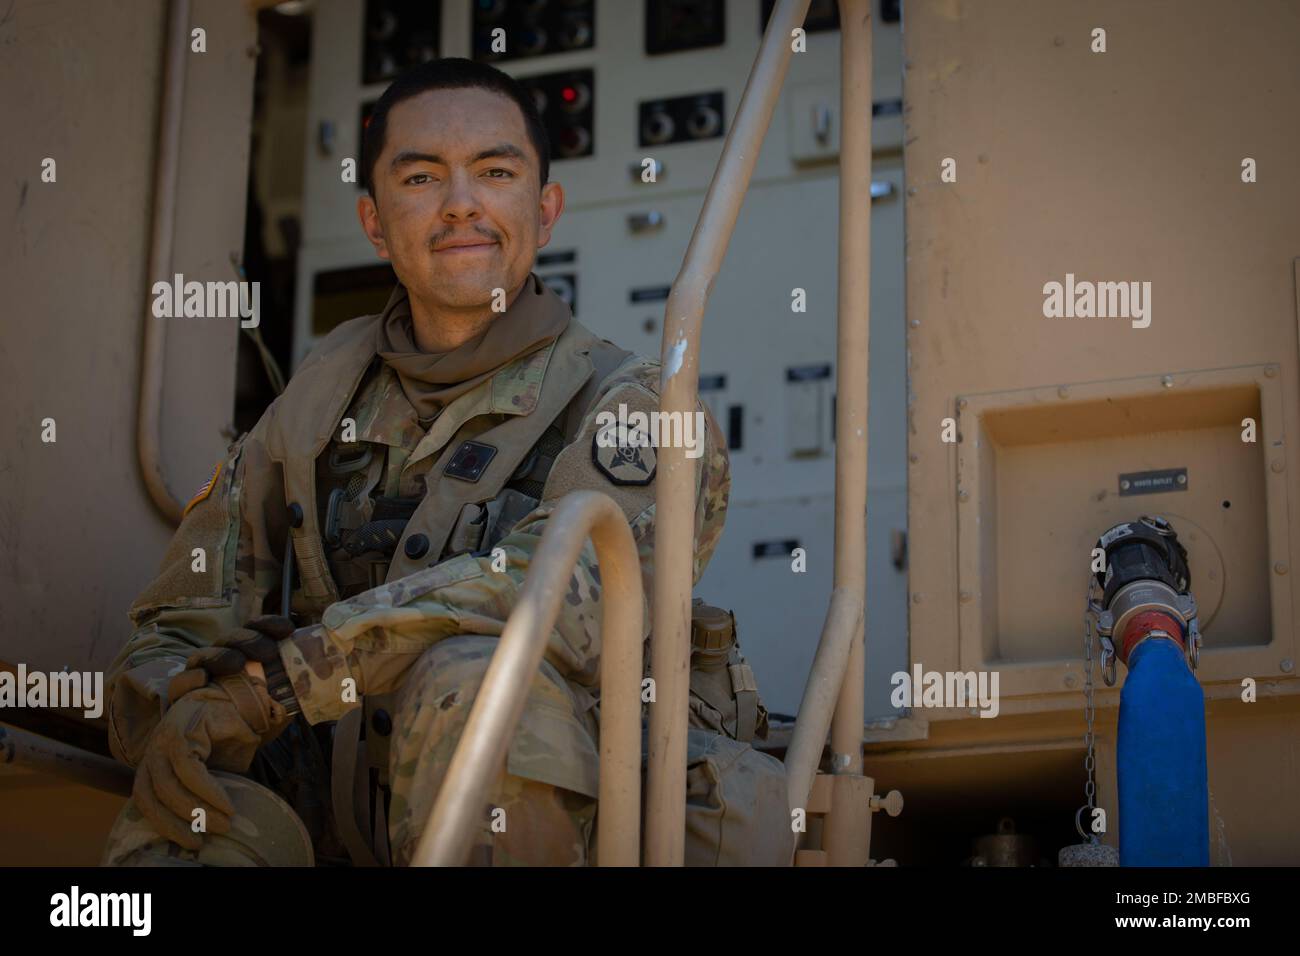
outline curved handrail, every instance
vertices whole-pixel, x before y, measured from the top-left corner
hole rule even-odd
[[[600,865],[635,866],[639,860],[641,686],[644,600],[639,559],[627,518],[610,497],[597,491],[576,491],[562,498],[547,524],[514,608],[504,628],[413,859],[413,865],[463,865],[471,847],[490,788],[504,761],[582,548],[590,534],[600,571],[602,619],[599,808],[597,819],[597,855]]]
[[[152,215],[148,283],[170,277],[177,199],[186,56],[189,49],[190,0],[172,0],[169,7],[163,94],[155,174],[155,199]],[[178,526],[182,519],[182,504],[171,491],[164,474],[161,451],[161,411],[164,376],[166,321],[154,315],[152,309],[145,307],[136,434],[137,454],[141,476],[151,500],[169,522]]]

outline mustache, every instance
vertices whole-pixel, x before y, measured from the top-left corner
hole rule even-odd
[[[428,248],[433,251],[444,242],[450,239],[456,234],[456,230],[452,229],[441,232],[432,237],[428,242]],[[499,234],[494,231],[480,228],[475,228],[470,231],[487,240],[495,242],[500,242],[501,238]]]

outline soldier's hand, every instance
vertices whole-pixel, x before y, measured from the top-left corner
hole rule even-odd
[[[248,769],[258,747],[282,733],[292,720],[283,706],[269,696],[265,683],[242,672],[225,675],[194,689],[195,675],[208,676],[206,671],[195,668],[176,676],[168,690],[171,704],[150,737],[136,774],[132,795],[140,811],[166,838],[189,849],[200,849],[203,835],[193,829],[197,810],[204,810],[206,833],[229,833],[234,807],[207,767],[241,773]]]
[[[289,617],[268,615],[249,620],[244,627],[230,632],[209,646],[200,648],[192,652],[186,663],[186,673],[173,681],[169,689],[169,698],[175,700],[189,689],[195,689],[207,683],[209,678],[215,679],[240,673],[244,670],[246,662],[255,661],[264,665],[277,663],[279,659],[278,644],[293,633],[296,625]]]

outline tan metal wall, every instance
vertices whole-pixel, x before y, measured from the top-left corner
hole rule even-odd
[[[1199,590],[1222,592],[1222,610],[1207,630],[1207,679],[1293,678],[1295,631],[1289,568],[1300,544],[1300,511],[1291,500],[1297,465],[1297,332],[1294,261],[1300,254],[1300,184],[1293,174],[1300,130],[1290,119],[1300,106],[1300,7],[1262,1],[1228,10],[1215,3],[917,3],[907,10],[907,249],[910,374],[911,627],[913,659],[940,670],[1000,661],[1015,667],[1003,695],[1049,694],[1070,689],[1089,547],[1108,522],[1153,509],[1185,517],[1188,536],[1199,527],[1215,546],[1192,569]],[[1152,322],[1146,329],[1117,318],[1045,318],[1043,286],[1069,273],[1083,281],[1151,281]],[[1187,465],[1191,482],[1184,492],[1127,497],[1116,494],[1120,472]],[[1236,423],[1250,413],[1262,417],[1260,443],[1243,444]],[[958,418],[961,443],[940,442],[941,420]],[[940,163],[948,156],[958,160],[958,182],[940,182]],[[1107,28],[1108,53],[1090,52],[1091,30]],[[1241,182],[1243,156],[1259,162],[1259,182]],[[1206,573],[1220,559],[1228,582],[1211,583]]]
[[[149,299],[146,273],[166,6],[159,0],[16,0],[0,20],[0,98],[5,136],[0,165],[6,224],[0,243],[3,331],[0,362],[0,604],[5,610],[0,659],[42,669],[104,667],[127,637],[126,608],[155,572],[171,530],[155,513],[137,476],[135,430],[142,322]],[[225,0],[195,0],[191,22],[206,29],[207,53],[188,53],[174,270],[201,281],[233,279],[230,256],[242,252],[256,21],[243,5]],[[177,495],[188,497],[229,442],[238,326],[234,320],[178,320],[169,325],[163,419],[164,468]],[[56,419],[57,442],[41,443],[41,420]],[[57,183],[41,182],[42,159],[57,161]]]
[[[1242,677],[1258,679],[1261,700],[1296,694],[1295,558],[1300,555],[1296,259],[1300,258],[1300,126],[1300,5],[1278,0],[1226,6],[1220,3],[913,0],[905,9],[906,245],[909,369],[910,658],[928,671],[999,670],[1004,720],[979,720],[964,712],[925,711],[925,721],[959,720],[961,731],[930,722],[928,748],[986,743],[1026,751],[1044,727],[1067,743],[1082,736],[1082,612],[1089,551],[1097,535],[1115,522],[1154,512],[1169,515],[1190,549],[1194,588],[1209,626],[1200,677],[1209,698],[1210,785],[1233,853],[1216,851],[1215,862],[1300,862],[1300,827],[1274,811],[1300,797],[1295,710],[1240,702]],[[1151,282],[1151,323],[1138,329],[1126,318],[1045,318],[1044,283],[1065,281],[1068,272],[1078,280]],[[1139,496],[1119,494],[1123,472],[1187,467],[1186,490]],[[1113,746],[1103,740],[1101,797],[1113,804]],[[1259,443],[1242,443],[1240,420],[1259,421]],[[960,443],[941,442],[941,422],[957,421]],[[1242,161],[1249,156],[1258,164],[1258,182],[1242,182]],[[1014,731],[1016,715],[1039,715],[1036,731]],[[940,178],[944,159],[956,159],[957,182]],[[1095,28],[1105,29],[1106,53],[1092,51]],[[1116,706],[1119,688],[1101,697],[1103,708]]]

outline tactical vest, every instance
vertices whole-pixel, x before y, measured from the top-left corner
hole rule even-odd
[[[314,620],[343,595],[340,583],[353,593],[406,575],[459,552],[488,550],[537,504],[548,472],[560,450],[576,435],[602,381],[631,354],[594,335],[574,320],[554,343],[508,364],[488,382],[448,403],[407,457],[433,457],[422,495],[403,498],[374,494],[387,447],[360,442],[342,443],[338,427],[355,395],[383,369],[373,350],[375,316],[365,317],[341,325],[294,377],[289,388],[272,407],[267,438],[268,453],[282,468],[300,587],[293,607]],[[528,414],[514,414],[504,395],[518,382],[528,383],[533,408]],[[330,550],[349,580],[336,582],[328,557]],[[357,560],[371,565],[363,580],[357,571]]]
[[[335,601],[464,552],[487,553],[539,503],[548,474],[561,449],[575,439],[604,379],[631,355],[572,320],[556,341],[504,366],[490,381],[448,403],[423,436],[411,435],[396,444],[343,440],[339,425],[356,400],[388,371],[373,350],[377,315],[351,320],[337,328],[301,367],[270,411],[266,444],[271,458],[281,465],[299,585],[293,592],[293,609],[314,621]],[[391,695],[371,695],[335,726],[330,787],[336,832],[356,864],[388,864],[385,813]],[[420,495],[399,496],[379,485],[417,456],[433,458]]]

